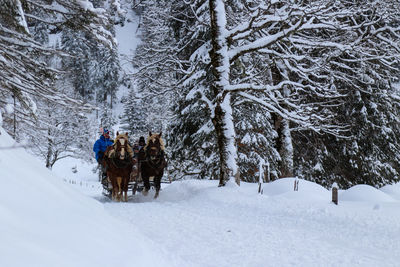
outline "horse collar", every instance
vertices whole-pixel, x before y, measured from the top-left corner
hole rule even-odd
[[[151,159],[151,157],[149,157],[147,158],[147,162],[148,162],[150,167],[153,169],[155,169],[159,166],[160,166],[162,161],[162,157],[156,157],[156,160]]]
[[[113,164],[116,168],[126,168],[130,163],[131,162],[127,159],[123,160],[120,160],[114,157],[112,157],[111,160]],[[121,163],[123,164],[118,164],[115,162],[116,160]]]

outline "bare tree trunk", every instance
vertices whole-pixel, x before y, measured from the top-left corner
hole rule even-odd
[[[283,118],[278,115],[275,115],[275,128],[278,134],[277,143],[277,149],[279,153],[281,158],[280,165],[280,173],[279,178],[289,177],[293,177],[293,152],[292,139],[291,137],[289,121]]]
[[[53,147],[53,143],[51,139],[51,131],[49,127],[48,131],[47,146],[46,164],[46,168],[47,168],[51,169],[52,167],[51,160],[52,162]]]
[[[219,104],[215,109],[215,113],[214,117],[212,121],[214,125],[217,137],[217,142],[219,158],[219,169],[220,173],[219,182],[219,186],[221,186],[225,185],[225,182],[229,179],[227,169],[228,168],[226,163],[227,163],[226,155],[227,153],[225,144],[226,142],[224,134],[222,122],[223,120],[223,112]]]
[[[281,177],[292,177],[293,175],[293,152],[292,139],[290,130],[289,121],[286,119],[282,119],[281,125],[282,127],[282,133],[280,137],[281,139],[282,146],[280,152],[282,160],[281,163],[282,163],[281,168]]]
[[[16,104],[16,98],[14,93],[13,98],[14,109],[13,112],[13,137],[16,141],[17,140],[16,133],[16,111],[17,113]]]
[[[51,160],[49,169],[52,169],[53,165],[56,163],[59,158],[58,157],[59,154],[58,151],[55,151],[52,156],[52,160]]]
[[[278,135],[276,142],[276,147],[281,159],[280,164],[279,171],[280,173],[279,178],[289,177],[293,177],[293,152],[292,139],[290,129],[290,125],[289,120],[286,119],[277,114],[272,114],[274,122],[275,129]],[[276,66],[271,61],[271,67],[268,73],[269,78],[273,81],[273,84],[277,84],[284,79],[282,75],[280,70],[278,70]],[[288,88],[284,88],[282,93],[284,96],[288,96]]]
[[[212,89],[213,88],[215,108],[212,117],[212,121],[214,125],[217,137],[220,169],[219,186],[224,186],[227,180],[232,179],[240,186],[240,176],[237,164],[237,150],[235,142],[235,135],[230,98],[230,94],[224,91],[224,86],[229,84],[230,66],[229,59],[227,54],[228,50],[226,39],[224,35],[226,30],[226,18],[224,2],[221,0],[209,0],[210,9],[211,31],[211,40],[212,48],[210,53],[212,69],[215,79]]]

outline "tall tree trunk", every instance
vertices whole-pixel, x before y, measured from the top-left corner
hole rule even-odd
[[[220,167],[219,187],[225,185],[226,181],[230,179],[234,180],[240,186],[240,178],[239,169],[237,165],[237,150],[235,142],[235,133],[233,121],[230,94],[224,90],[224,86],[229,85],[230,63],[229,63],[227,42],[225,37],[226,27],[226,18],[224,0],[209,0],[210,9],[211,31],[211,40],[212,48],[210,53],[212,69],[215,79],[213,86],[215,108],[213,112],[212,119],[215,128],[219,153]]]
[[[293,154],[292,137],[291,137],[289,121],[285,119],[278,115],[275,115],[275,128],[278,134],[277,141],[277,149],[279,153],[281,158],[280,165],[280,173],[279,178],[289,177],[293,177]]]
[[[289,120],[284,118],[277,114],[272,114],[274,122],[275,129],[278,135],[276,142],[276,147],[280,157],[279,172],[280,170],[279,178],[289,177],[293,177],[293,149],[291,133]],[[285,78],[281,74],[282,70],[278,70],[276,66],[271,62],[269,62],[271,67],[268,72],[268,76],[274,84],[277,84]],[[282,93],[285,97],[289,97],[289,88],[284,88]]]
[[[52,167],[51,160],[52,162],[53,148],[53,142],[51,138],[51,130],[49,127],[48,132],[47,147],[46,164],[46,168],[47,168],[51,169]],[[51,117],[51,116],[52,115],[48,116]]]
[[[17,140],[16,133],[16,111],[17,113],[16,104],[16,98],[14,93],[13,98],[13,103],[14,107],[13,112],[13,137],[16,141]]]
[[[281,139],[282,146],[280,151],[279,152],[281,156],[282,161],[281,162],[281,177],[292,177],[293,175],[293,149],[291,133],[289,123],[290,122],[286,119],[282,119],[281,126],[282,127],[281,131],[282,133],[280,137]]]

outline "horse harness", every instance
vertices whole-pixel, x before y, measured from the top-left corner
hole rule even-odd
[[[164,157],[163,158],[160,154],[154,161],[151,157],[147,157],[146,160],[150,167],[154,169],[159,168],[162,164]]]
[[[164,157],[163,157],[162,153],[159,152],[156,158],[154,159],[153,160],[150,156],[146,155],[146,158],[143,160],[138,161],[142,164],[144,163],[148,163],[146,164],[157,173],[159,173],[160,169],[162,169],[162,165],[164,161]]]
[[[117,168],[126,168],[130,163],[131,165],[131,162],[128,157],[124,157],[126,158],[123,160],[121,160],[115,157],[111,157],[110,159],[113,165]]]
[[[116,152],[112,154],[114,155],[108,158],[110,158],[113,165],[117,168],[126,168],[129,164],[130,166],[131,162],[129,159],[129,154],[127,150],[128,144],[126,143],[123,145],[121,145],[119,146],[125,149],[125,155],[123,160],[119,159],[117,155],[118,153],[118,151],[115,143],[113,146],[113,148],[115,151]]]

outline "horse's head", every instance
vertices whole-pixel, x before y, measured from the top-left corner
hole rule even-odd
[[[145,150],[150,157],[150,158],[154,159],[158,157],[164,149],[164,145],[163,141],[161,137],[162,133],[161,132],[158,134],[153,134],[150,132],[149,131],[149,136],[147,140],[147,144],[145,148]]]
[[[127,152],[128,146],[128,133],[123,134],[119,134],[117,131],[117,136],[114,142],[114,147],[117,159],[124,160],[128,158],[128,150]]]

